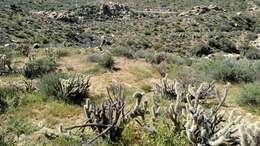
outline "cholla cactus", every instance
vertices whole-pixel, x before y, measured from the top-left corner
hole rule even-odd
[[[156,83],[154,87],[155,92],[163,97],[166,97],[175,99],[176,97],[177,96],[175,86],[176,88],[176,81],[172,82],[168,80],[167,75],[166,73],[165,77],[160,80],[160,83]]]
[[[144,94],[143,92],[136,92],[133,94],[133,98],[134,97],[136,101],[134,109],[132,113],[131,112],[131,117],[134,118],[139,116],[142,117],[143,121],[144,119],[145,114],[147,107],[147,101],[146,103],[145,101],[143,106],[141,105]]]
[[[1,69],[2,67],[5,71],[6,70],[6,66],[9,70],[10,71],[12,71],[11,62],[11,58],[6,55],[7,54],[3,54],[1,55],[0,56],[0,63]]]
[[[87,77],[83,75],[77,74],[72,77],[68,79],[62,79],[60,80],[62,95],[63,98],[70,101],[76,101],[81,100],[87,96],[88,94],[88,89],[90,86],[90,82],[89,84],[90,77]]]
[[[173,123],[175,133],[176,132],[180,132],[185,129],[184,126],[183,121],[184,117],[183,113],[184,114],[183,110],[185,110],[185,106],[182,105],[182,97],[183,99],[182,95],[184,95],[179,91],[178,90],[177,98],[175,102],[175,105],[173,104],[172,103],[168,109],[167,114],[170,119]]]
[[[160,109],[159,105],[156,101],[155,96],[153,96],[152,101],[151,111],[152,117],[153,122],[156,120],[159,115]]]
[[[260,143],[260,123],[256,123],[250,124],[248,122],[244,122],[244,123],[240,125],[239,129],[240,141],[241,146],[258,146]]]
[[[224,120],[224,114],[223,112],[219,112],[220,108],[224,104],[229,86],[229,84],[227,84],[224,89],[225,93],[219,102],[218,106],[212,108],[208,110],[203,108],[199,103],[199,94],[196,94],[195,99],[196,100],[191,100],[191,96],[187,96],[187,102],[186,109],[188,113],[186,117],[187,117],[186,124],[185,123],[186,133],[188,138],[191,143],[198,145],[219,145],[228,143],[231,144],[235,142],[237,138],[236,137],[231,134],[233,134],[237,131],[239,127],[238,124],[239,123],[241,119],[240,117],[234,118],[233,114],[231,114],[227,124],[223,127],[222,128],[221,124]]]
[[[214,81],[210,82],[212,83],[207,83],[205,82],[200,84],[200,86],[196,89],[191,85],[188,86],[188,91],[190,95],[191,93],[192,97],[192,98],[196,98],[200,99],[205,97],[209,95],[213,89],[215,89],[214,83],[216,82]]]
[[[116,141],[120,138],[126,123],[128,123],[128,116],[127,116],[129,112],[125,113],[125,100],[124,91],[121,85],[117,85],[113,84],[108,89],[107,87],[108,99],[102,103],[100,107],[97,107],[95,103],[91,102],[90,102],[87,98],[85,106],[84,104],[84,110],[86,118],[87,123],[86,121],[83,125],[78,125],[63,129],[66,131],[78,128],[82,130],[82,133],[86,127],[91,127],[91,128],[97,135],[95,138],[89,141],[85,141],[85,143],[90,144],[92,143],[100,137],[104,137],[103,138],[107,137],[111,139],[112,141]]]

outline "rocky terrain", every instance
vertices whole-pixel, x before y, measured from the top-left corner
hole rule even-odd
[[[8,146],[15,145],[136,145],[184,145],[227,145],[258,146],[260,142],[260,31],[260,2],[256,0],[200,0],[196,1],[184,0],[159,0],[155,1],[145,0],[127,0],[123,1],[115,0],[106,1],[92,0],[33,0],[0,0],[0,145]]]

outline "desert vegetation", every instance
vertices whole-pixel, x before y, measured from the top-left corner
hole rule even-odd
[[[112,145],[191,146],[220,146],[224,145],[239,146],[258,146],[260,142],[260,22],[260,2],[256,0],[199,0],[195,1],[185,0],[158,0],[154,1],[144,0],[127,0],[123,1],[115,0],[106,1],[96,0],[79,0],[75,1],[41,0],[34,1],[26,0],[1,0],[0,5],[0,145],[6,146],[21,145],[56,145],[60,146],[69,145],[75,146],[82,145],[107,146]]]

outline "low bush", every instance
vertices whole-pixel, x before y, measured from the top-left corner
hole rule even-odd
[[[151,92],[152,90],[152,86],[148,85],[144,85],[140,88],[147,93]]]
[[[256,73],[256,80],[259,81],[260,79],[260,60],[256,61],[253,65],[253,67]]]
[[[8,107],[17,107],[20,101],[17,92],[11,89],[7,88],[5,88],[1,87],[0,90],[0,114],[4,112],[5,112]]]
[[[192,66],[197,72],[203,76],[213,78],[211,79],[218,80],[235,82],[239,82],[243,81],[248,82],[254,81],[256,78],[257,73],[255,68],[253,67],[253,63],[248,60],[245,59],[241,60],[232,59],[224,58],[217,58],[219,59],[212,60],[206,59],[202,59],[198,62]]]
[[[260,106],[260,83],[252,83],[244,85],[240,91],[238,92],[236,96],[236,100],[239,105],[243,105],[253,107],[251,106],[256,107]]]
[[[59,58],[62,57],[65,57],[70,55],[70,51],[67,49],[58,49],[55,51],[55,55]]]
[[[254,60],[260,59],[260,51],[258,49],[254,48],[248,48],[250,49],[246,50],[245,54],[246,58]]]
[[[151,62],[152,63],[156,64],[160,64],[161,63],[167,59],[167,54],[164,52],[158,52],[157,54],[156,52]]]
[[[221,44],[215,39],[209,39],[208,42],[208,46],[209,46],[216,49],[220,49],[221,48]]]
[[[179,56],[174,54],[168,54],[166,62],[170,64],[183,65],[187,65],[188,66],[192,65],[192,60],[186,57]]]
[[[212,51],[210,47],[206,44],[202,43],[199,43],[195,45],[192,49],[192,54],[200,57],[204,55],[208,55],[212,53]]]
[[[111,50],[111,53],[116,56],[121,56],[125,57],[129,59],[134,59],[134,53],[131,49],[127,48],[115,48]]]
[[[46,96],[61,97],[62,97],[62,91],[60,83],[60,79],[67,79],[68,77],[68,76],[64,74],[50,73],[45,75],[41,78],[40,85],[40,92]]]
[[[37,59],[33,60],[30,60],[25,64],[24,69],[24,76],[27,78],[33,78],[41,76],[50,72],[55,71],[58,65],[55,59],[55,58],[48,57],[46,58]]]
[[[99,65],[105,68],[112,70],[114,67],[114,65],[115,63],[113,58],[112,55],[108,54],[103,54],[105,55],[102,55],[98,62]]]
[[[236,46],[231,40],[227,39],[221,39],[220,42],[221,42],[221,46],[220,50],[224,51],[222,52],[231,53],[239,53],[239,51]]]
[[[3,145],[1,144],[11,145],[15,145],[15,139],[20,137],[20,136],[24,134],[24,135],[28,135],[32,133],[37,130],[37,126],[33,124],[32,123],[27,121],[27,120],[15,117],[8,117],[3,121],[3,125],[0,129],[0,144]]]
[[[51,73],[43,76],[40,83],[40,89],[41,93],[47,96],[66,101],[66,102],[80,104],[88,95],[88,89],[90,86],[89,82],[89,78],[85,77],[86,76],[76,74],[74,75],[69,75],[53,73]]]
[[[20,53],[24,56],[29,56],[31,49],[29,45],[22,44],[24,45],[21,45],[17,48]]]

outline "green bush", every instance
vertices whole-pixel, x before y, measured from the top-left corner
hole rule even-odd
[[[37,126],[27,121],[27,120],[15,117],[8,117],[3,121],[3,125],[0,129],[0,144],[13,145],[16,137],[18,137],[22,135],[23,134],[28,135],[32,133],[37,130]]]
[[[200,57],[204,55],[208,55],[212,53],[212,51],[210,47],[206,44],[200,43],[196,44],[192,49],[192,54]]]
[[[221,48],[220,48],[223,52],[230,53],[239,53],[239,51],[236,46],[231,40],[223,38],[224,39],[219,40],[221,41]]]
[[[21,98],[18,97],[18,93],[14,90],[7,88],[5,88],[1,87],[0,90],[0,114],[4,112],[5,112],[8,107],[17,107],[20,101],[19,99]]]
[[[239,82],[243,81],[248,82],[254,81],[256,78],[257,73],[255,67],[253,67],[253,63],[248,60],[245,59],[241,60],[232,59],[224,58],[220,58],[213,60],[205,59],[201,59],[200,61],[193,65],[193,68],[198,71],[198,74],[203,73],[201,75],[217,80],[228,81],[235,82]]]
[[[255,60],[260,59],[260,51],[258,49],[254,48],[249,48],[247,51],[246,49],[245,56],[249,59]]]
[[[243,105],[256,107],[260,106],[260,83],[252,83],[244,85],[240,91],[236,96],[236,100],[239,105]]]
[[[152,63],[156,64],[160,64],[161,63],[167,59],[167,54],[164,52],[158,52],[157,54],[156,52],[151,62]]]
[[[114,68],[114,63],[115,65],[113,57],[109,54],[105,54],[99,59],[98,63],[99,65],[105,68],[112,69]]]
[[[18,47],[18,49],[23,56],[29,56],[31,49],[29,45],[22,45]]]
[[[48,58],[43,58],[34,60],[30,60],[25,64],[24,69],[24,76],[28,78],[33,78],[38,77],[53,71],[56,70],[57,66],[58,66],[56,61],[55,58],[47,57]]]
[[[55,55],[59,58],[62,57],[65,57],[70,55],[70,51],[67,49],[58,49],[55,51]]]
[[[40,89],[41,93],[49,97],[53,97],[57,99],[63,100],[70,103],[80,104],[88,95],[88,89],[90,85],[89,84],[89,79],[86,83],[84,80],[85,79],[84,76],[77,75],[69,75],[53,73],[51,73],[43,76],[40,83]]]
[[[256,80],[259,81],[260,79],[260,60],[259,60],[255,62],[254,61],[253,67],[256,73]]]
[[[188,66],[192,65],[192,60],[186,57],[183,57],[178,55],[172,54],[168,54],[166,62],[170,64],[183,65],[187,65]]]
[[[60,79],[64,79],[68,78],[68,76],[64,74],[50,73],[45,75],[41,78],[40,85],[40,92],[46,96],[51,96],[60,98],[61,96],[62,98],[62,90],[60,82]]]
[[[134,54],[132,50],[128,48],[115,48],[111,50],[111,53],[116,56],[121,56],[125,57],[129,59],[134,59]]]
[[[152,90],[152,86],[148,85],[144,85],[140,88],[147,93],[151,92]]]
[[[155,50],[152,49],[146,50],[141,49],[135,52],[135,57],[138,58],[143,58],[148,62],[152,62],[153,59],[155,54]]]

